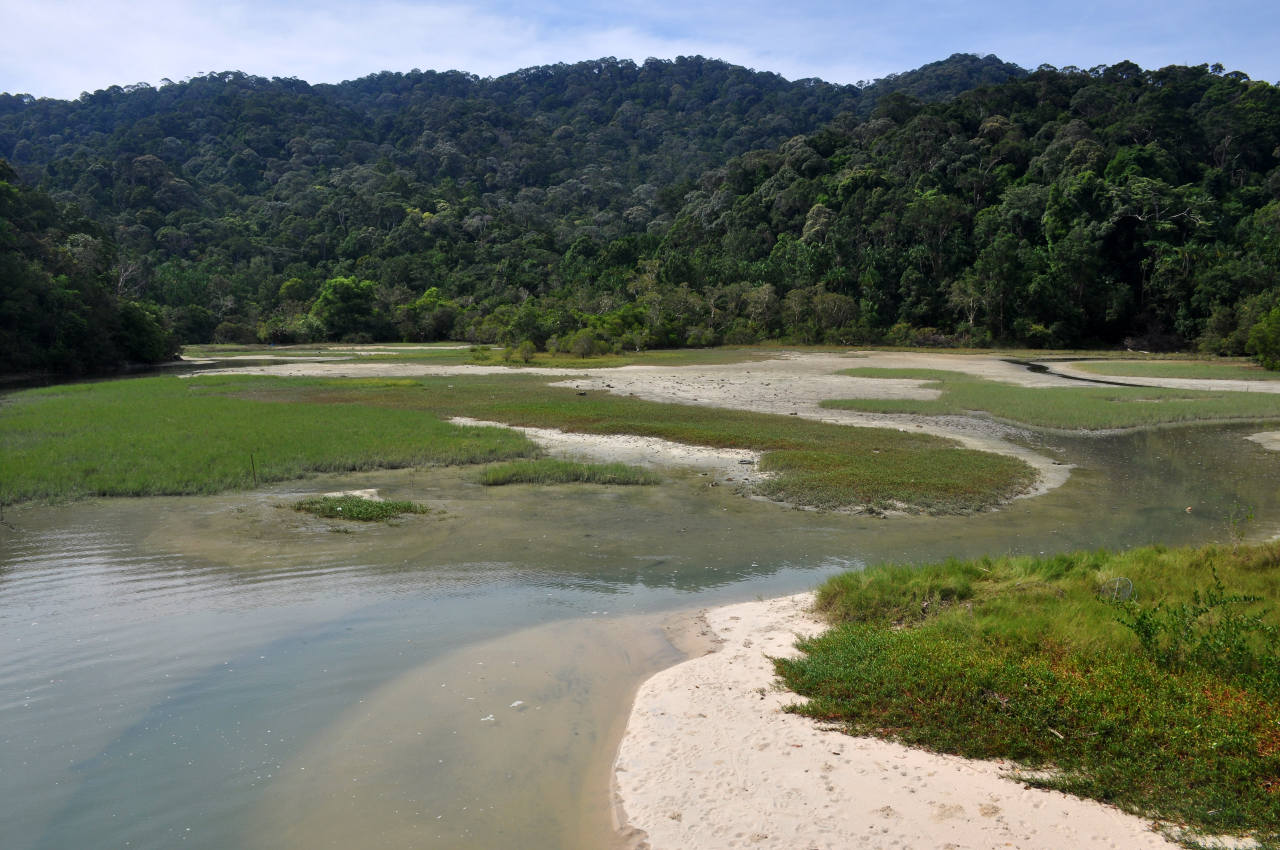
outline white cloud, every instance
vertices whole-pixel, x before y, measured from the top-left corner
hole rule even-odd
[[[1079,0],[1072,4],[1050,0],[1031,6],[991,1],[922,0],[905,14],[900,6],[865,0],[795,0],[785,5],[748,0],[732,4],[655,1],[606,6],[579,0],[549,0],[533,8],[515,0],[477,0],[473,3],[378,0],[358,5],[329,0],[235,0],[219,4],[201,0],[138,0],[126,3],[97,0],[0,0],[9,38],[0,62],[0,90],[66,98],[111,85],[178,79],[209,71],[238,70],[265,76],[295,76],[313,82],[334,82],[384,70],[459,69],[489,77],[532,65],[614,56],[634,59],[699,54],[796,77],[817,76],[840,83],[906,70],[957,52],[992,53],[1030,67],[1044,61],[1085,66],[1128,58],[1148,66],[1219,61],[1270,81],[1280,75],[1273,44],[1280,15],[1270,2],[1247,0],[1229,16],[1170,2],[1155,10]]]
[[[704,8],[679,18],[680,29],[655,23],[653,9],[630,20],[611,21],[595,15],[584,21],[539,19],[532,11],[514,14],[446,3],[376,2],[353,8],[321,4],[293,6],[270,0],[216,4],[186,0],[141,0],[126,4],[104,4],[90,0],[60,0],[15,4],[5,1],[9,31],[21,34],[0,59],[0,90],[66,98],[112,85],[186,78],[202,72],[236,70],[266,76],[295,76],[313,82],[334,82],[384,70],[458,69],[488,77],[535,65],[612,56],[636,59],[700,54],[794,77],[822,75],[837,68],[842,82],[896,68],[873,69],[849,61],[849,52],[815,58],[793,54],[794,41],[822,42],[804,21],[769,25]]]

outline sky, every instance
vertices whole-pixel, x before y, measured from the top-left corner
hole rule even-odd
[[[742,0],[738,2],[552,0],[534,5],[508,0],[467,1],[377,0],[359,3],[307,0],[0,0],[0,17],[8,34],[0,58],[0,91],[69,99],[113,85],[161,84],[211,72],[233,70],[266,77],[295,77],[314,83],[343,81],[382,71],[457,70],[493,77],[525,67],[613,56],[637,61],[697,54],[795,78],[816,77],[835,83],[855,83],[909,70],[956,53],[994,54],[1031,70],[1042,63],[1087,68],[1128,59],[1150,69],[1173,64],[1220,64],[1266,82],[1280,82],[1280,1],[1250,0],[1224,4],[1187,0],[1111,2],[1049,0],[1013,2],[925,0],[900,5],[879,0]]]

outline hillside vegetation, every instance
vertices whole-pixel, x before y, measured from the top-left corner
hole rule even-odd
[[[464,339],[580,351],[750,342],[778,338],[795,342],[1190,347],[1280,361],[1280,96],[1274,86],[1206,65],[1145,71],[1134,64],[1025,71],[995,59],[961,55],[861,87],[783,78],[697,57],[637,64],[613,59],[536,68],[489,80],[457,72],[384,73],[333,86],[223,72],[160,87],[113,87],[69,102],[0,95],[0,155],[74,219],[97,229],[80,241],[108,259],[100,276],[116,298],[152,305],[184,342]]]

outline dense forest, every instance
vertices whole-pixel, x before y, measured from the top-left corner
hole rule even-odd
[[[40,199],[50,220],[22,226],[26,248],[14,248],[11,223],[0,247],[54,281],[65,279],[122,314],[164,323],[181,341],[443,340],[534,344],[578,351],[783,339],[798,342],[947,344],[1118,345],[1240,353],[1280,299],[1280,91],[1218,66],[1023,70],[991,57],[960,56],[858,87],[784,78],[698,57],[636,63],[611,59],[530,69],[490,80],[456,72],[383,73],[334,86],[224,72],[160,86],[112,87],[68,102],[0,94],[0,154],[17,172],[3,178],[15,198]],[[32,329],[7,288],[0,301],[0,339],[15,339]],[[93,256],[70,271],[57,264]]]
[[[62,214],[47,195],[19,184],[11,168],[0,160],[0,320],[0,374],[35,372],[72,373],[114,370],[126,364],[156,362],[175,357],[179,345],[157,305],[117,297],[107,283],[111,269],[117,262],[110,240],[103,238],[101,226],[83,218],[71,219]]]
[[[687,199],[657,254],[658,279],[684,282],[722,304],[756,293],[756,303],[779,302],[774,311],[756,315],[730,307],[748,335],[779,333],[807,340],[921,342],[951,337],[983,345],[996,341],[1038,346],[1116,345],[1169,349],[1196,344],[1219,353],[1242,353],[1252,324],[1277,303],[1280,259],[1280,89],[1211,67],[1171,67],[1151,72],[1123,63],[1090,71],[1045,69],[998,86],[983,87],[934,106],[896,95],[882,101],[867,121],[841,117],[815,135],[790,140],[771,152],[752,152],[706,174]]]

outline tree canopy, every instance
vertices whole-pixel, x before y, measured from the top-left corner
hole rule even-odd
[[[110,270],[114,264],[113,247],[92,221],[65,219],[47,195],[19,184],[12,169],[0,159],[0,315],[0,373],[57,372],[78,374],[111,370],[126,362],[157,362],[175,357],[177,344],[155,306],[117,297],[111,286]]]
[[[641,347],[784,339],[800,342],[1009,342],[1027,345],[1200,346],[1228,354],[1247,350],[1253,327],[1280,303],[1280,96],[1275,87],[1206,66],[1144,70],[1133,64],[1024,71],[992,57],[959,56],[859,87],[783,78],[697,57],[635,63],[612,59],[532,68],[489,80],[457,72],[383,73],[334,86],[226,72],[163,86],[112,87],[69,102],[0,94],[0,153],[99,249],[98,278],[113,296],[167,322],[183,340],[460,339],[572,347],[582,330],[599,345]]]

